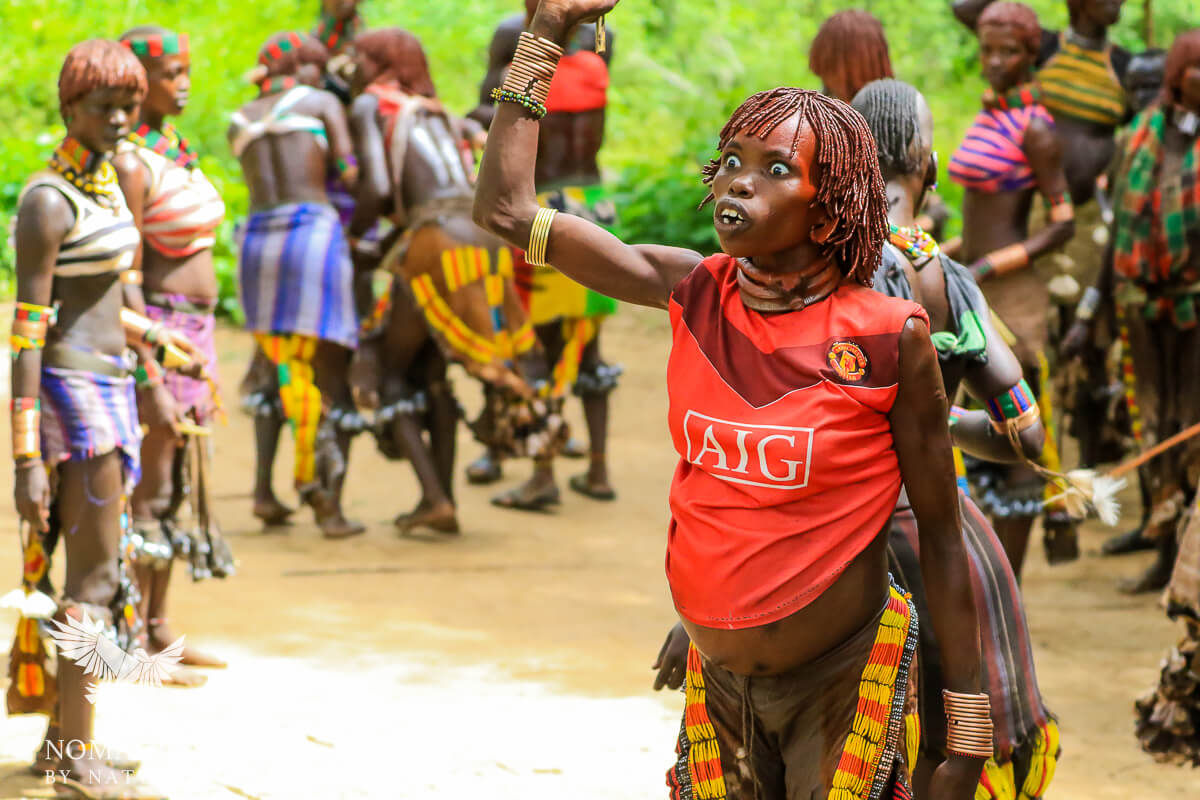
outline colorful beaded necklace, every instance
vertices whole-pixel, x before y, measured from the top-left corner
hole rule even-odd
[[[289,76],[274,76],[264,80],[259,84],[260,92],[260,97],[284,92],[298,85],[298,81],[295,77]]]
[[[198,159],[198,154],[170,123],[163,123],[161,131],[153,129],[147,124],[142,124],[128,136],[128,140],[140,147],[144,147],[172,161],[177,165],[189,169],[194,168]]]
[[[356,14],[348,20],[342,19],[323,13],[313,31],[313,36],[322,42],[331,52],[344,40],[353,40],[357,34],[361,32],[365,26],[363,19]]]
[[[889,238],[891,243],[903,251],[911,262],[923,264],[940,254],[940,248],[932,236],[926,232],[918,225],[910,227],[902,227],[889,223],[890,234]]]
[[[1029,82],[1013,88],[1002,95],[998,95],[993,89],[986,90],[982,100],[984,108],[988,110],[1011,110],[1025,108],[1042,104],[1042,88],[1035,82]]]
[[[111,163],[104,155],[90,150],[69,135],[55,150],[49,161],[49,167],[102,207],[116,208],[119,189],[116,172]]]

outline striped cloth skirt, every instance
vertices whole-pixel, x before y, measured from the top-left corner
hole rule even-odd
[[[167,328],[184,334],[204,357],[206,361],[206,371],[213,383],[181,375],[174,371],[167,371],[164,377],[165,384],[180,410],[192,413],[198,423],[203,424],[210,418],[215,409],[213,393],[218,384],[217,377],[218,362],[215,345],[215,317],[213,313],[197,313],[193,310],[183,310],[180,306],[193,307],[203,305],[180,295],[162,295],[146,300],[147,317],[155,321],[162,322]]]
[[[336,343],[348,348],[356,347],[358,326],[353,299],[353,271],[348,247],[337,211],[330,205],[303,203],[283,205],[251,215],[239,232],[239,291],[248,332],[263,334],[298,334]]]
[[[70,460],[87,460],[119,449],[124,463],[127,490],[131,491],[140,478],[140,446],[142,438],[137,413],[134,379],[129,376],[119,378],[80,370],[42,367],[40,388],[41,418],[41,445],[45,462],[52,466]],[[92,354],[99,358],[108,358],[97,354]]]

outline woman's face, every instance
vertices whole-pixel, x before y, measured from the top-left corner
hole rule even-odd
[[[979,30],[980,54],[984,77],[995,92],[1004,92],[1021,84],[1029,78],[1033,61],[1033,56],[1011,26],[986,25]]]
[[[151,59],[147,68],[148,92],[143,104],[144,109],[155,112],[164,116],[179,115],[185,108],[190,94],[190,58],[188,54],[178,54]]]
[[[93,90],[64,108],[68,134],[89,149],[98,152],[112,152],[120,140],[130,132],[133,122],[138,118],[139,110],[138,94],[132,89],[105,87]]]
[[[1119,21],[1121,10],[1124,0],[1077,0],[1077,15],[1080,21],[1085,21],[1104,28],[1110,27]]]
[[[791,153],[799,122],[799,115],[781,124],[764,139],[743,133],[736,135],[721,153],[720,165],[711,186],[715,199],[714,224],[724,252],[735,257],[768,256],[812,242],[811,233],[815,225],[826,220],[824,213],[813,206],[818,187],[812,170],[817,140],[808,125],[801,131],[795,155]]]
[[[1180,101],[1182,106],[1189,111],[1200,114],[1200,64],[1192,64],[1184,71],[1180,84]]]

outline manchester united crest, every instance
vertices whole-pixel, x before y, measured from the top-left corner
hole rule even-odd
[[[869,371],[869,362],[863,350],[853,342],[845,341],[839,341],[832,344],[827,355],[830,366],[841,379],[848,382],[859,383],[867,378]]]

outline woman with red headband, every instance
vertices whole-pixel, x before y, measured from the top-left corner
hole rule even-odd
[[[572,28],[614,8],[615,0],[542,0],[502,87],[477,188],[476,220],[526,251],[533,263],[560,263],[572,278],[611,297],[669,311],[674,339],[666,376],[671,437],[680,456],[671,489],[666,568],[674,602],[693,644],[688,663],[687,708],[669,781],[674,797],[822,797],[879,799],[908,793],[908,747],[911,656],[917,645],[914,614],[905,595],[889,581],[886,552],[888,522],[903,482],[920,527],[922,565],[944,668],[950,756],[932,776],[930,796],[942,800],[971,799],[992,743],[987,696],[979,693],[979,634],[961,536],[944,390],[924,311],[917,304],[868,290],[887,232],[886,199],[871,134],[858,112],[818,93],[785,87],[753,95],[737,110],[720,134],[720,154],[704,171],[723,253],[712,256],[660,245],[629,246],[592,222],[538,206],[534,186],[539,121],[563,43]]]
[[[148,25],[125,32],[120,41],[138,57],[147,73],[148,87],[138,122],[113,159],[118,179],[143,240],[131,271],[123,276],[131,285],[126,294],[140,291],[147,316],[156,323],[184,334],[203,356],[205,375],[200,378],[171,374],[164,379],[178,413],[199,427],[212,422],[220,400],[216,392],[215,309],[220,295],[212,257],[216,230],[224,217],[224,202],[198,166],[199,155],[166,118],[183,112],[190,88],[190,58],[187,35]],[[194,579],[232,574],[233,558],[212,515],[208,486],[202,480],[209,454],[207,443],[196,435],[184,436],[182,444],[172,426],[150,426],[142,443],[142,477],[131,499],[132,522],[138,540],[138,584],[143,596],[142,615],[147,620],[148,652],[159,652],[176,640],[167,620],[166,603],[173,559],[187,560]],[[182,664],[221,668],[223,661],[186,647]],[[179,670],[172,680],[193,685],[203,683],[203,676]],[[192,503],[192,525],[181,525],[178,518],[185,497]]]
[[[13,679],[8,692],[9,713],[47,713],[51,720],[35,767],[61,787],[86,797],[158,797],[157,793],[133,785],[105,759],[93,740],[93,685],[80,664],[61,654],[56,670],[47,670],[45,631],[72,629],[81,638],[110,637],[123,649],[132,650],[140,632],[136,590],[125,573],[122,517],[127,493],[137,481],[140,437],[134,384],[146,388],[148,421],[152,424],[173,419],[171,399],[162,386],[161,374],[145,342],[136,341],[141,366],[134,372],[125,357],[127,337],[122,323],[123,275],[132,265],[140,237],[109,159],[131,127],[147,90],[145,72],[133,54],[115,42],[93,39],[71,48],[59,77],[59,102],[67,133],[46,167],[33,175],[21,193],[15,226],[17,302],[12,334],[12,422],[15,461],[15,503],[25,530],[24,586],[27,594],[11,659]],[[51,601],[48,557],[60,537],[66,548],[66,571],[61,600]]]
[[[346,235],[325,190],[327,167],[336,166],[349,186],[356,185],[357,165],[343,106],[333,94],[319,89],[328,54],[321,44],[304,33],[288,32],[272,35],[261,51],[253,77],[260,94],[234,113],[228,140],[245,173],[252,209],[240,241],[240,292],[247,328],[278,371],[278,394],[295,439],[294,482],[303,502],[311,506],[326,538],[342,538],[362,533],[365,527],[343,516],[341,498],[351,433],[340,420],[356,417],[346,378],[350,355],[357,342],[357,320],[353,300],[353,275]],[[288,514],[275,497],[271,485],[272,464],[279,427],[274,417],[257,413],[258,461],[255,490],[255,513],[269,523],[284,520]],[[318,459],[318,435],[323,443]]]
[[[1042,32],[1035,13],[1027,5],[999,1],[987,7],[978,22],[981,64],[990,87],[983,97],[983,106],[951,160],[949,175],[965,188],[963,257],[981,287],[990,306],[1011,333],[1013,348],[1041,409],[1043,423],[1049,426],[1052,419],[1048,365],[1044,354],[1048,341],[1050,299],[1047,287],[1031,266],[1036,259],[1064,245],[1072,237],[1074,215],[1052,118],[1041,103],[1039,90],[1031,80]],[[1034,519],[1042,510],[1045,499],[1060,490],[1047,485],[1032,471],[1022,466],[989,467],[972,468],[983,508],[988,512],[1019,576]],[[1054,506],[1044,519],[1047,555],[1053,561],[1078,557],[1075,526],[1065,510]],[[1050,223],[1032,234],[1029,230],[1030,210],[1038,193],[1048,202]],[[1050,429],[1040,461],[1048,469],[1059,470],[1058,455]]]

